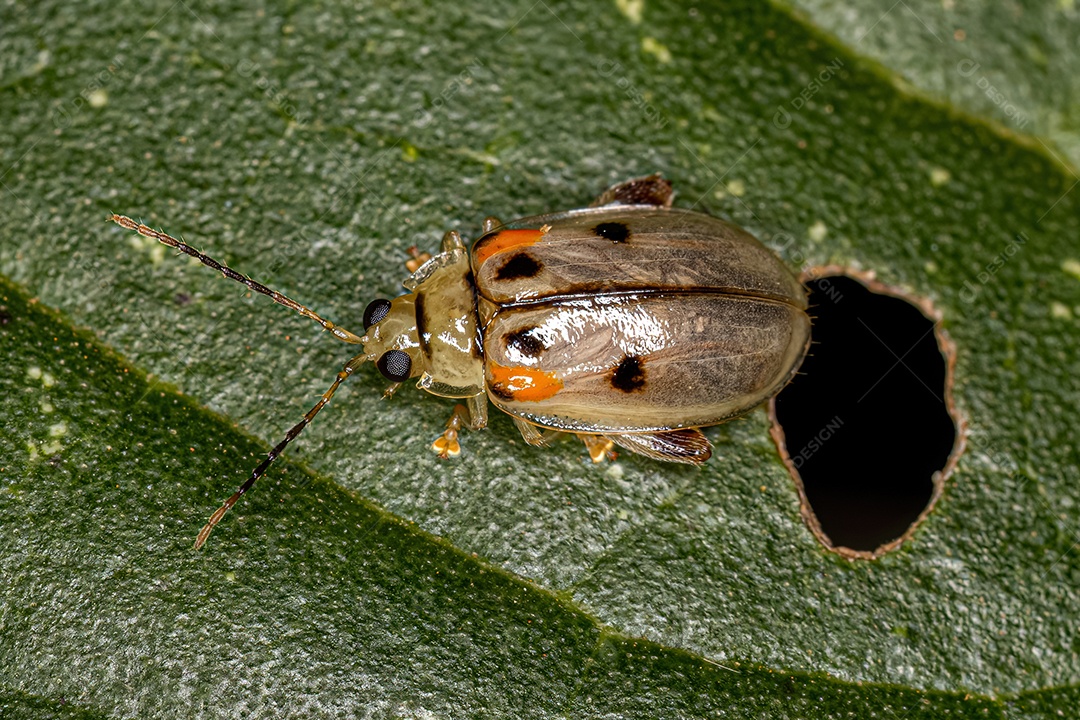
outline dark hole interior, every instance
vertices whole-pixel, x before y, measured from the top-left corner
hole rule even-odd
[[[918,308],[902,299],[873,292],[859,282],[841,275],[820,278],[808,284],[813,343],[797,377],[776,397],[776,417],[784,431],[789,457],[799,472],[812,510],[833,544],[867,552],[902,536],[927,505],[933,492],[932,474],[943,469],[953,446],[956,430],[945,404],[946,360],[939,348],[932,324]]]

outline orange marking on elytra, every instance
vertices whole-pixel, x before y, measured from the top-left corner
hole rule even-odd
[[[540,240],[550,229],[550,225],[545,225],[538,229],[527,229],[503,230],[492,236],[481,245],[474,249],[474,255],[478,265],[482,264],[488,259],[494,255],[513,248],[525,247],[533,244]]]
[[[563,382],[552,372],[519,366],[513,367],[502,366],[496,363],[490,363],[489,367],[493,379],[492,386],[497,395],[510,396],[513,400],[525,402],[537,402],[551,398],[563,388]]]

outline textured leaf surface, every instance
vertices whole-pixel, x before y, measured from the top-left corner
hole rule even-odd
[[[833,34],[856,52],[878,60],[914,87],[948,100],[973,113],[988,117],[1019,133],[1040,136],[1061,149],[1074,171],[1080,164],[1080,11],[1075,0],[1024,0],[1010,3],[913,0],[891,3],[848,3],[831,0],[793,0],[792,5],[800,9],[811,22]]]
[[[240,710],[321,715],[755,716],[1046,717],[1076,704],[1078,617],[1076,406],[1080,400],[1080,209],[1071,174],[1038,147],[902,91],[878,70],[783,12],[753,3],[710,9],[681,4],[635,8],[554,4],[440,7],[118,5],[42,8],[32,17],[0,8],[0,194],[0,269],[40,302],[5,284],[0,448],[1,708],[30,717],[73,711],[113,715],[225,715]],[[935,513],[905,548],[875,563],[849,563],[823,551],[800,521],[794,491],[758,414],[709,431],[717,456],[699,471],[629,457],[595,468],[575,442],[544,450],[525,447],[507,417],[464,439],[463,458],[447,465],[426,452],[451,406],[410,389],[381,402],[378,371],[363,369],[255,492],[221,526],[202,555],[189,550],[194,532],[327,385],[349,349],[271,303],[103,222],[109,212],[127,212],[173,233],[355,330],[370,298],[396,294],[409,245],[433,248],[447,228],[476,238],[482,216],[516,217],[585,204],[609,182],[658,170],[676,182],[678,204],[734,219],[795,264],[849,263],[936,302],[959,349],[956,396],[970,424],[972,442]]]

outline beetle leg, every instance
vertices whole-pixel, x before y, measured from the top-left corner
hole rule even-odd
[[[470,430],[477,430],[486,428],[488,420],[487,407],[487,396],[485,392],[480,394],[467,398],[466,402],[471,422],[468,426]]]
[[[446,233],[443,238],[441,248],[442,252],[448,252],[457,249],[465,249],[465,245],[459,233],[456,231],[451,230]]]
[[[578,433],[578,437],[582,440],[586,447],[593,462],[600,463],[607,459],[614,459],[614,454],[612,450],[614,445],[613,441],[603,436],[590,434]]]
[[[689,428],[662,432],[626,434],[614,434],[605,436],[631,452],[662,461],[701,465],[711,456],[712,446],[700,429]]]
[[[445,432],[431,444],[432,450],[438,454],[440,458],[446,459],[460,455],[460,445],[458,441],[459,431],[464,423],[471,430],[477,430],[486,427],[487,421],[486,395],[482,393],[467,399],[467,406],[459,403],[455,406],[451,416],[447,422]]]
[[[497,217],[489,216],[483,220],[482,227],[482,231],[485,235],[503,224]]]
[[[433,256],[429,253],[420,251],[415,245],[410,247],[407,251],[410,257],[405,263],[406,268],[410,273],[414,273]]]
[[[542,447],[546,447],[550,445],[550,441],[562,433],[556,431],[544,430],[539,426],[517,417],[513,417],[513,422],[518,429],[526,443],[532,446]]]
[[[645,205],[661,207],[671,207],[674,195],[671,182],[661,177],[658,172],[653,175],[631,179],[615,185],[609,188],[592,203],[590,207],[596,207],[610,205]]]

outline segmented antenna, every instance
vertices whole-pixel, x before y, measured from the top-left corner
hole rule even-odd
[[[281,294],[239,273],[193,248],[182,241],[121,215],[112,214],[109,219],[122,227],[136,232],[145,237],[153,239],[195,258],[205,265],[220,272],[226,277],[242,283],[252,290],[268,296],[277,303],[289,308],[317,322],[337,338],[347,343],[363,344],[363,338],[348,331],[323,318],[313,311]],[[196,538],[195,549],[201,548],[215,527],[223,517],[268,469],[271,464],[329,402],[342,382],[350,376],[362,363],[373,359],[362,353],[352,358],[337,375],[333,383],[320,399],[268,454],[236,492],[217,510],[213,513]]]
[[[267,470],[271,464],[284,450],[291,441],[296,438],[330,400],[341,383],[360,365],[371,358],[364,354],[360,354],[351,359],[337,375],[335,381],[323,395],[319,402],[304,415],[301,421],[289,430],[282,441],[277,444],[268,454],[266,458],[254,469],[251,475],[231,497],[217,510],[213,513],[206,524],[197,535],[194,547],[199,550],[204,544],[214,528],[224,516]]]
[[[362,344],[363,338],[323,318],[312,310],[228,267],[179,240],[125,216],[114,214],[108,219],[124,228],[133,231],[145,237],[156,240],[197,259],[205,265],[222,273],[224,277],[240,282],[256,292],[266,295],[279,304],[294,310],[302,315],[315,321],[342,341],[353,344]]]

